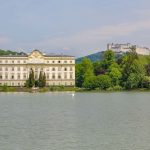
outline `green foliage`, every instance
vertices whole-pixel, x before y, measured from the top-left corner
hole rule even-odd
[[[118,85],[116,86],[114,86],[107,89],[107,91],[120,91],[124,89],[120,86]]]
[[[108,74],[111,79],[112,79],[112,83],[115,87],[116,86],[120,84],[120,82],[122,76],[121,69],[118,64],[114,63],[115,64],[112,64],[109,68]]]
[[[90,76],[86,78],[83,84],[83,87],[87,89],[94,90],[96,88],[97,88],[96,76]]]
[[[148,76],[144,76],[143,81],[142,79],[142,84],[143,88],[147,88],[150,89],[150,77]]]
[[[38,86],[41,87],[45,87],[46,85],[46,77],[44,72],[43,74],[40,70],[39,80],[38,81]]]
[[[96,76],[101,74],[105,74],[106,72],[106,71],[103,67],[101,62],[95,62],[94,64],[93,62],[94,72],[94,73]]]
[[[5,92],[6,92],[10,89],[9,88],[5,83],[2,87],[2,91]]]
[[[103,57],[102,63],[102,67],[107,70],[111,64],[112,65],[115,61],[115,53],[111,50],[106,50]]]
[[[102,90],[106,90],[108,88],[112,86],[112,82],[110,77],[107,75],[100,75],[96,77],[96,83],[97,87],[101,89]]]
[[[78,87],[82,87],[84,82],[85,81],[87,77],[92,76],[94,74],[93,71],[93,65],[91,61],[89,59],[85,58],[81,63],[76,65],[76,86]]]
[[[18,53],[18,52],[8,50],[4,50],[0,49],[0,55],[27,55],[25,53],[21,52]]]
[[[31,69],[28,80],[26,82],[26,87],[31,88],[35,86],[36,87],[45,87],[46,85],[46,77],[45,73],[40,72],[39,79],[37,80],[35,80],[34,73],[33,69]]]
[[[34,72],[32,68],[31,68],[28,80],[26,82],[26,87],[31,88],[35,85]]]
[[[96,89],[107,90],[111,91],[111,90],[115,91],[116,90],[129,89],[146,88],[150,88],[150,56],[145,56],[137,55],[135,47],[131,47],[131,51],[123,55],[117,60],[114,58],[116,57],[113,51],[109,50],[105,51],[102,61],[91,63],[89,59],[84,59],[81,63],[76,65],[76,85],[79,87],[83,87],[86,89],[92,90]]]

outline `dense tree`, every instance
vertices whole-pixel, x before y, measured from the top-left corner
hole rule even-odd
[[[93,91],[96,87],[97,89],[97,80],[96,76],[89,76],[91,77],[87,77],[84,82],[83,85],[83,87],[87,89],[92,89]]]
[[[92,76],[94,74],[93,71],[93,65],[91,61],[89,59],[85,58],[86,59],[83,59],[81,63],[77,65],[76,66],[76,84],[78,87],[82,87],[83,84],[86,78],[87,77]]]
[[[104,69],[101,62],[95,62],[94,64],[93,62],[94,72],[96,76],[101,74],[105,74],[106,73],[106,69]]]
[[[149,77],[150,75],[150,64],[148,64],[145,66],[146,72],[146,73]]]
[[[131,51],[121,56],[119,56],[119,60],[115,60],[115,55],[113,51],[109,50],[105,51],[102,61],[96,62],[92,64],[90,60],[86,59],[84,59],[81,63],[76,65],[76,85],[79,87],[83,87],[87,89],[99,89],[104,90],[111,89],[109,90],[118,89],[128,89],[145,88],[149,88],[150,90],[150,56],[141,56],[137,55],[135,47],[131,47]]]
[[[96,82],[97,87],[103,90],[105,90],[110,87],[112,86],[112,82],[110,77],[107,75],[99,75],[98,77],[97,75]]]
[[[114,62],[115,64],[115,53],[111,50],[106,50],[103,57],[102,63],[102,67],[106,70],[110,67],[109,66],[113,64]]]
[[[34,72],[32,68],[31,68],[28,80],[26,82],[26,86],[31,88],[32,87],[35,85]]]
[[[40,73],[38,81],[38,85],[39,87],[43,87],[46,86],[46,79],[45,72],[44,74],[41,70]]]
[[[109,69],[108,76],[109,74],[109,76],[112,80],[113,87],[114,86],[121,84],[120,83],[120,82],[122,75],[120,67],[116,64],[117,65],[114,64],[110,66]]]
[[[148,76],[144,76],[143,81],[142,79],[142,84],[143,88],[147,88],[150,89],[150,77]]]
[[[137,60],[138,60],[138,55],[137,55],[135,47],[131,47],[130,53],[129,51],[126,55],[125,54],[122,58],[122,61],[121,66],[123,69],[122,75],[123,73],[122,80],[125,81],[126,81],[129,76],[131,72],[131,68],[134,61]]]

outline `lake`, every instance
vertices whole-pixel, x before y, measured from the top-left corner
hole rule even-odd
[[[72,93],[0,93],[0,150],[150,150],[150,93],[146,92],[117,92],[115,93],[76,93],[73,98]]]

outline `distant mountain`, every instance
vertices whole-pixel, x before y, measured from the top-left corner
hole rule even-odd
[[[88,58],[89,59],[93,62],[99,61],[102,60],[103,56],[103,55],[105,51],[100,51],[102,52],[99,52],[92,54],[82,57],[76,59],[76,62],[77,64],[81,62],[84,58]],[[116,53],[115,51],[116,57],[117,60],[121,55],[125,54],[123,53]]]
[[[26,53],[22,52],[17,52],[9,50],[4,50],[0,49],[0,55],[26,55]]]
[[[102,60],[102,59],[104,52],[105,51],[100,51],[102,52],[99,52],[92,54],[82,57],[76,59],[76,63],[80,63],[84,58],[88,58],[89,59],[93,62],[95,62],[101,60]]]

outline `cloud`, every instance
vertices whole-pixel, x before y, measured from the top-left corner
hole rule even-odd
[[[6,37],[0,37],[0,44],[3,45],[1,44],[6,44],[10,42],[10,39]]]
[[[108,40],[114,38],[120,37],[127,36],[131,35],[137,32],[150,29],[150,20],[145,20],[138,22],[134,22],[118,24],[110,25],[94,29],[79,32],[73,35],[62,37],[58,37],[45,39],[36,43],[36,46],[41,47],[55,47],[60,48],[67,47],[67,49],[70,49],[77,46],[80,47],[84,47],[85,45],[90,46],[88,45],[93,45],[101,41]]]

